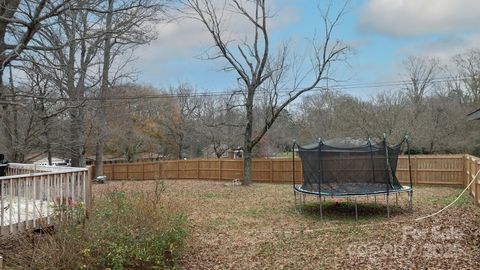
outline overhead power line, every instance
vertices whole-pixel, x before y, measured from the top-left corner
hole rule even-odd
[[[156,99],[166,99],[186,97],[216,97],[238,95],[243,95],[244,92],[237,90],[224,90],[220,91],[197,92],[186,94],[168,93],[164,93],[129,96],[123,96],[107,97],[107,101],[141,100]],[[367,89],[381,88],[404,87],[410,83],[410,80],[391,80],[393,81],[373,82],[363,82],[340,84],[330,84],[328,87],[324,86],[317,86],[308,92],[323,91],[328,89],[333,90]],[[473,77],[442,77],[432,80],[432,83],[445,83],[469,79]],[[276,91],[277,93],[282,94],[294,93],[294,92],[303,89],[299,86],[297,89],[291,88],[283,88]],[[85,100],[90,101],[97,101],[102,98],[96,97],[86,97]],[[264,89],[258,89],[257,93],[265,93],[268,91]],[[27,95],[24,97],[33,97],[35,96]],[[12,96],[4,95],[7,97],[14,97]],[[18,97],[23,95],[17,95]],[[40,97],[34,97],[36,98],[42,98]],[[62,100],[61,98],[56,100]]]

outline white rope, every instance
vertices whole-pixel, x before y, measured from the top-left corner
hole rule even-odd
[[[456,199],[446,206],[440,210],[434,213],[423,217],[417,218],[416,217],[415,221],[418,221],[435,216],[439,214],[454,204],[470,187],[477,179],[478,176],[480,172],[479,170],[474,177],[473,179],[462,192],[458,195]],[[477,196],[479,195],[477,194],[476,194]]]

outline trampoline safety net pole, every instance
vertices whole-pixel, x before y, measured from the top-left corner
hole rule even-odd
[[[295,187],[295,150],[296,140],[293,140],[292,151],[292,183],[294,189]]]
[[[409,176],[410,188],[414,188],[413,187],[412,175],[411,164],[410,147],[408,135],[407,136],[406,134],[405,139],[407,146],[407,152],[408,162]]]
[[[324,171],[323,164],[322,151],[322,147],[323,143],[321,138],[318,138],[318,160],[320,167],[320,176],[317,176],[318,182],[318,193],[321,200],[321,185],[324,180]]]
[[[375,182],[376,184],[375,175],[375,167],[373,154],[373,150],[371,140],[372,139],[368,138],[369,149],[370,151],[370,155],[372,166],[372,174],[373,182]]]
[[[387,208],[387,216],[389,219],[390,215],[389,198],[390,185],[392,185],[393,181],[392,173],[390,165],[389,156],[388,145],[386,137],[386,133],[384,133],[384,140],[385,154],[386,168],[388,175],[389,183],[388,181],[387,188],[386,198]]]
[[[410,147],[408,135],[407,136],[406,134],[405,139],[407,146],[407,151],[408,163],[409,173],[410,191],[408,194],[409,200],[409,207],[411,211],[413,208],[413,184],[412,175],[411,164]]]
[[[318,138],[318,154],[320,166],[320,169],[321,173],[319,178],[318,176],[318,186],[319,204],[320,216],[320,220],[323,221],[323,208],[321,192],[321,184],[324,179],[323,178],[323,172],[324,174],[323,167],[323,162],[321,150],[322,148],[322,139],[320,138]]]
[[[388,175],[388,179],[389,181],[387,185],[387,196],[389,195],[389,191],[391,186],[393,186],[393,177],[391,168],[390,163],[388,147],[387,136],[386,138],[386,133],[384,133],[384,138],[385,156],[386,168]]]

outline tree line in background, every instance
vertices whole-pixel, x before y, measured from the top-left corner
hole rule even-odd
[[[135,73],[128,68],[135,49],[155,38],[155,24],[167,19],[167,5],[174,1],[138,0],[26,1],[0,1],[4,8],[0,26],[3,76],[0,82],[1,127],[0,148],[13,161],[24,162],[46,153],[50,161],[54,156],[69,158],[74,166],[83,166],[89,158],[97,163],[97,175],[102,175],[102,161],[106,158],[121,158],[128,161],[146,157],[173,159],[222,156],[230,149],[243,149],[246,162],[253,157],[278,156],[291,150],[292,140],[296,139],[300,144],[314,142],[319,138],[349,137],[380,138],[386,133],[391,143],[400,141],[406,134],[410,135],[413,153],[480,153],[480,145],[475,136],[479,126],[475,121],[466,121],[466,114],[480,106],[480,49],[472,49],[456,56],[448,64],[442,64],[435,58],[420,56],[407,57],[403,63],[400,81],[380,83],[373,85],[330,85],[336,79],[329,76],[329,71],[348,59],[349,46],[333,38],[333,32],[345,9],[345,5],[335,12],[329,7],[321,12],[319,25],[325,32],[305,46],[310,52],[299,56],[296,49],[287,42],[271,45],[267,1],[234,1],[228,6],[219,6],[216,1],[177,0],[175,7],[183,17],[197,20],[211,36],[213,44],[205,59],[222,61],[224,71],[233,72],[239,85],[221,92],[207,92],[186,84],[166,89],[157,89],[134,82]],[[231,40],[222,18],[227,11],[241,18],[253,29],[245,39]],[[363,88],[369,90],[373,87],[380,90],[370,98],[348,95],[346,91],[354,88],[359,91]],[[245,171],[252,171],[246,164]]]
[[[446,78],[438,65],[429,58],[428,65],[436,65],[429,78],[407,78],[400,82],[397,90],[381,91],[367,99],[350,95],[339,89],[323,89],[315,91],[299,100],[281,113],[276,122],[271,126],[254,151],[256,157],[274,156],[291,150],[292,140],[307,144],[316,141],[318,137],[327,138],[341,137],[382,138],[385,132],[392,143],[400,141],[408,133],[412,142],[412,151],[419,153],[472,153],[480,143],[476,136],[479,126],[477,122],[467,120],[466,115],[480,106],[476,99],[480,89],[475,86],[476,75],[460,74]],[[240,96],[223,93],[200,92],[187,84],[165,90],[131,83],[114,86],[105,102],[106,132],[106,154],[110,157],[120,157],[128,161],[144,157],[146,152],[152,157],[175,159],[207,157],[220,157],[229,149],[241,148],[245,116],[243,107],[232,106]],[[23,97],[28,107],[19,107],[16,113],[17,123],[16,131],[20,136],[21,147],[7,147],[6,136],[2,136],[3,149],[11,149],[10,156],[25,157],[48,151],[55,155],[68,156],[71,145],[69,125],[72,120],[66,110],[47,119],[50,126],[41,121],[36,121],[36,117],[43,114],[42,107],[36,104],[36,98]],[[101,99],[85,100],[85,114],[83,125],[85,129],[82,145],[85,150],[85,156],[93,157],[95,153],[95,127],[97,122],[96,108]],[[253,124],[255,132],[264,124],[269,103],[262,98],[257,98],[254,114],[258,116]],[[455,58],[462,59],[462,64],[472,61],[474,56],[480,61],[480,51],[470,51]],[[416,92],[413,81],[428,80],[421,84],[424,89]],[[413,60],[424,65],[426,59],[413,57],[407,60],[411,65]],[[411,71],[433,66],[417,67],[405,69],[406,74],[412,75]],[[29,135],[36,132],[39,136]]]

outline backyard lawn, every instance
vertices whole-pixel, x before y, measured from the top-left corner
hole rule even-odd
[[[228,182],[170,180],[165,182],[165,190],[161,198],[186,215],[188,234],[180,263],[184,269],[317,269],[348,268],[377,269],[381,268],[480,269],[480,208],[475,206],[466,194],[453,206],[438,216],[420,221],[414,219],[435,212],[450,202],[460,193],[461,189],[442,187],[415,187],[413,213],[407,210],[406,193],[399,198],[399,207],[393,207],[390,219],[386,217],[386,208],[380,196],[375,204],[373,198],[363,199],[359,207],[359,223],[355,222],[354,205],[344,201],[328,201],[324,213],[324,220],[320,222],[318,199],[310,198],[301,214],[295,211],[293,191],[290,185],[256,184],[247,187],[234,185]],[[151,191],[155,185],[154,181],[125,182],[94,185],[94,197],[113,189],[123,189]],[[391,200],[395,203],[394,195]]]

